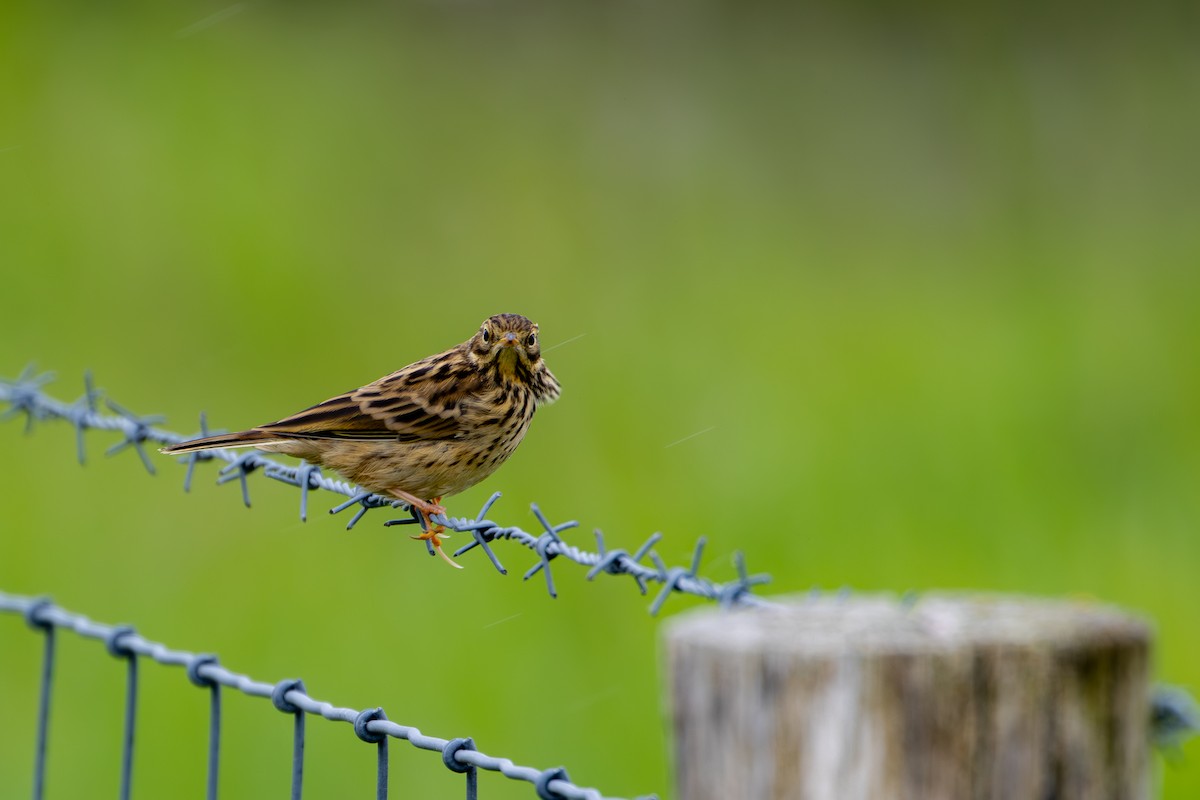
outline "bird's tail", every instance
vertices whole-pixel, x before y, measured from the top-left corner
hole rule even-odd
[[[272,442],[279,441],[279,436],[265,432],[252,429],[245,431],[234,433],[215,435],[183,442],[159,449],[161,453],[172,455],[183,454],[202,450],[231,448],[262,445]]]

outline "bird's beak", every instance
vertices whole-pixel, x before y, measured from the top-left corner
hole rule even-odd
[[[517,343],[517,335],[513,332],[510,331],[505,333],[502,338],[500,343],[506,347],[514,347]]]

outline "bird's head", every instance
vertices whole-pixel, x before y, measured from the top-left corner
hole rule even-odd
[[[498,366],[506,372],[515,371],[520,367],[530,371],[541,359],[540,344],[537,325],[525,317],[517,314],[499,314],[491,317],[484,321],[480,329],[469,342],[470,349],[481,366]]]

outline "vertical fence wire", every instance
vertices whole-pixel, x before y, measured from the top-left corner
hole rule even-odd
[[[210,718],[207,769],[206,800],[217,800],[218,795],[220,755],[221,707],[220,683],[215,680],[204,670],[218,667],[218,658],[211,654],[200,654],[192,657],[186,664],[187,677],[194,686],[210,689]]]
[[[124,640],[135,633],[131,625],[115,626],[105,638],[106,650],[115,658],[123,658],[126,662],[126,690],[122,742],[121,771],[119,797],[123,800],[129,800],[132,790],[132,774],[138,690],[138,655],[126,646]]]
[[[376,794],[377,800],[387,800],[388,794],[388,782],[389,752],[388,737],[382,736],[377,746],[377,787]]]
[[[276,684],[271,693],[272,704],[280,711],[293,716],[293,736],[291,786],[290,800],[302,800],[306,718],[305,711],[287,699],[288,692],[295,690],[301,694],[305,692],[303,681],[298,679],[285,679]]]
[[[138,676],[138,660],[136,655],[129,655],[127,666],[127,686],[122,755],[120,796],[121,800],[129,800],[132,789],[132,772],[135,732]]]
[[[33,602],[26,611],[26,621],[33,628],[40,631],[44,637],[42,667],[40,682],[32,796],[36,800],[44,798],[51,696],[54,672],[56,649],[56,637],[54,625],[41,618],[41,613],[50,607],[50,601],[42,599]]]
[[[33,796],[36,800],[43,798],[44,792],[50,705],[55,657],[55,630],[47,627],[44,631],[44,649],[38,712],[38,720],[36,744]]]
[[[305,713],[298,709],[294,716],[293,739],[293,762],[291,786],[291,800],[301,800],[302,796],[305,738]]]
[[[208,800],[217,800],[218,793],[220,758],[221,704],[221,686],[215,682],[211,684],[210,694],[210,725],[208,763],[207,796]]]
[[[478,793],[477,784],[477,770],[472,766],[466,773],[465,779],[466,781],[466,800],[477,800]]]

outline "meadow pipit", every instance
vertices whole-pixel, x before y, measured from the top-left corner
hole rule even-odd
[[[205,437],[162,449],[163,454],[181,454],[198,450],[251,446],[266,451],[286,454],[334,470],[361,487],[402,500],[419,513],[425,532],[415,539],[428,540],[443,559],[458,567],[441,549],[442,526],[434,526],[429,516],[446,513],[440,499],[463,491],[489,476],[513,453],[527,431],[536,409],[559,398],[560,385],[541,358],[537,324],[515,313],[491,316],[471,338],[448,350],[416,362],[360,388],[344,393],[284,419],[239,432]]]

